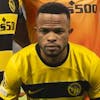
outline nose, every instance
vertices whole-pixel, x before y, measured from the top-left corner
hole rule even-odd
[[[56,40],[56,34],[53,32],[49,32],[47,39],[49,42],[55,42]]]

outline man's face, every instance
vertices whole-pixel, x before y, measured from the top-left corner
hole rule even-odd
[[[68,34],[69,26],[69,20],[68,20],[66,15],[64,14],[51,14],[41,13],[38,15],[37,22],[37,26],[38,40],[40,47],[41,52],[45,54],[46,56],[50,56],[53,57],[57,56],[63,52],[67,44],[69,33]]]

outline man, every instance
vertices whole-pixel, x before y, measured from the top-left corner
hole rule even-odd
[[[35,23],[35,16],[38,9],[42,4],[53,1],[55,2],[59,2],[65,5],[69,8],[71,15],[71,27],[72,27],[74,31],[72,33],[69,37],[69,40],[75,43],[80,44],[85,46],[96,53],[99,57],[100,55],[100,38],[99,40],[100,34],[100,0],[22,0],[23,2],[23,3],[25,10],[26,13],[28,33],[29,39],[31,43],[37,41],[37,35],[35,31],[34,32],[33,28],[36,24]]]
[[[69,34],[71,32],[70,23],[70,14],[68,8],[67,8],[63,5],[59,3],[49,2],[51,3],[47,3],[40,7],[40,9],[38,10],[36,22],[37,24],[35,28],[37,31],[38,38],[38,42],[36,44],[32,44],[26,47],[14,55],[10,60],[6,68],[4,80],[2,81],[0,89],[0,95],[1,99],[8,100],[18,100],[18,96],[20,89],[21,85],[27,95],[27,99],[30,100],[83,100],[84,93],[88,93],[89,97],[93,100],[99,100],[100,98],[100,79],[99,75],[100,69],[100,59],[91,51],[79,45],[78,45],[68,42]]]

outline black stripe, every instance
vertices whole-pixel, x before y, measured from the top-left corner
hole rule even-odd
[[[0,96],[0,100],[3,100],[5,99],[2,99]]]
[[[0,84],[3,79],[3,76],[4,72],[2,71],[0,71]]]
[[[12,50],[12,44],[13,38],[13,34],[7,34],[3,35],[0,35],[0,51],[7,50]]]
[[[0,14],[3,13],[12,13],[12,12],[9,7],[9,3],[8,5],[9,0],[2,0],[2,2],[0,2]],[[16,8],[15,12],[13,13],[18,13],[18,11],[19,5],[18,0],[14,0]]]
[[[51,98],[66,97],[73,97],[82,96],[83,92],[86,91],[87,86],[89,89],[89,86],[87,82],[85,81],[77,81],[75,82],[65,82],[51,83],[46,83],[40,84],[28,85],[22,84],[22,86],[27,95],[32,98]],[[31,93],[29,93],[29,91],[33,92],[33,94]]]

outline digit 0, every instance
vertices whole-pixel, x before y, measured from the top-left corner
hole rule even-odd
[[[84,12],[87,13],[92,13],[90,12],[96,13],[97,7],[98,6],[94,5],[85,4],[84,7]]]

